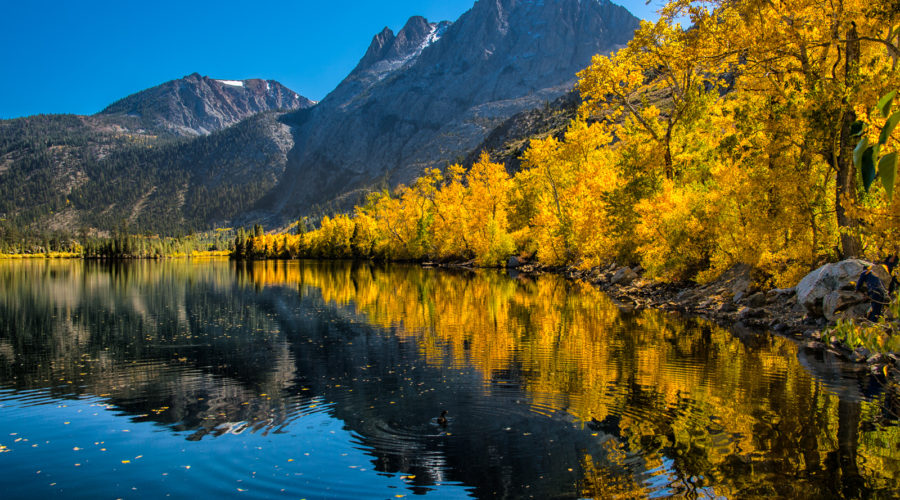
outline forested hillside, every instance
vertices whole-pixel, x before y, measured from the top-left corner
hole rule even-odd
[[[195,139],[164,137],[99,130],[95,125],[97,118],[66,116],[34,117],[0,123],[3,166],[0,173],[0,239],[11,245],[26,241],[41,241],[51,232],[72,234],[91,232],[91,228],[112,229],[127,228],[131,232],[175,235],[216,227],[251,211],[256,203],[274,186],[284,166],[286,152],[293,145],[288,127],[278,121],[280,114],[272,112],[258,115],[226,130]],[[41,226],[33,226],[34,221],[45,221]]]
[[[257,80],[234,81],[213,79],[195,74],[128,96],[93,116],[59,115],[39,115],[0,122],[0,250],[25,250],[48,240],[62,240],[80,234],[106,233],[126,227],[135,232],[176,235],[195,230],[208,230],[246,214],[275,185],[286,164],[286,153],[294,144],[288,127],[280,122],[277,112],[305,108],[315,104],[275,81]]]

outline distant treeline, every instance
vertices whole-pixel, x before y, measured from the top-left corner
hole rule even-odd
[[[212,232],[194,234],[172,237],[164,237],[157,235],[136,235],[120,230],[107,237],[89,235],[85,232],[76,235],[61,231],[25,235],[19,231],[4,231],[0,237],[0,255],[11,256],[63,255],[87,258],[108,258],[112,259],[163,258],[195,255],[199,253],[217,252],[227,256],[233,249],[232,242],[234,231],[227,229],[220,229]]]

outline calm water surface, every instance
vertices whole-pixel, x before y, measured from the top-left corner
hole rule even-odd
[[[524,279],[494,272],[458,273],[404,266],[309,262],[235,264],[227,261],[106,264],[75,262],[0,262],[0,474],[3,498],[157,498],[161,497],[314,498],[487,498],[784,497],[900,497],[900,431],[897,401],[843,365],[819,358],[781,337],[727,331],[706,323],[659,312],[622,313],[599,292],[552,276]],[[447,425],[437,423],[441,410],[449,411]]]

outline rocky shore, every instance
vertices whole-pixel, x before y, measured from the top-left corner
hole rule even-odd
[[[730,269],[718,279],[708,284],[699,284],[690,282],[664,283],[646,278],[643,268],[622,266],[615,264],[583,270],[572,267],[557,268],[531,264],[511,257],[508,267],[524,274],[560,273],[569,279],[590,283],[607,293],[622,309],[633,310],[656,308],[708,319],[726,327],[763,331],[767,330],[797,339],[805,349],[821,352],[858,365],[875,377],[884,379],[886,374],[895,383],[900,383],[900,353],[873,353],[862,347],[852,348],[826,332],[841,318],[863,318],[869,306],[868,298],[855,290],[855,281],[869,263],[858,260],[849,260],[824,266],[811,273],[795,287],[787,289],[763,289],[756,285],[749,266],[739,265]],[[883,271],[882,281],[890,278]]]

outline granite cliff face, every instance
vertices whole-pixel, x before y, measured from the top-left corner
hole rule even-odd
[[[479,145],[493,129],[514,114],[555,99],[572,88],[576,72],[587,66],[593,54],[610,52],[628,42],[640,22],[625,9],[606,0],[480,0],[455,23],[432,23],[414,16],[396,36],[388,28],[376,35],[364,57],[346,80],[314,108],[296,113],[287,120],[294,125],[295,145],[285,175],[266,210],[288,219],[323,201],[336,200],[335,206],[346,208],[357,202],[366,190],[377,184],[395,185],[413,180],[424,168],[459,161]]]
[[[144,127],[184,136],[205,135],[232,125],[257,113],[273,110],[294,110],[312,107],[315,103],[275,81],[256,79],[238,81],[232,80],[217,80],[194,73],[181,79],[170,81],[119,100],[98,114],[112,117],[123,116],[138,118]]]

